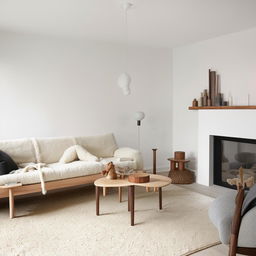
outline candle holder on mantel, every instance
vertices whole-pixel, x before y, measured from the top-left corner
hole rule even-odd
[[[185,168],[186,163],[187,163],[190,161],[185,159],[185,152],[181,151],[176,151],[174,154],[174,158],[168,158],[168,159],[170,162],[170,169],[169,174],[168,176],[172,179],[172,183],[175,184],[189,184],[194,183],[195,179],[194,173],[191,171]]]

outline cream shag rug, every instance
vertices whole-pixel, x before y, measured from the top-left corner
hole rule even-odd
[[[1,204],[0,213],[0,256],[71,256],[75,255],[96,256],[133,256],[138,255],[179,256],[214,243],[218,241],[218,235],[216,230],[209,220],[207,212],[209,205],[214,199],[174,185],[170,186],[163,189],[163,211],[158,211],[158,193],[152,192],[148,193],[142,188],[136,188],[135,215],[135,227],[130,227],[130,216],[127,210],[126,192],[124,195],[124,201],[119,204],[117,192],[113,190],[105,198],[101,197],[100,206],[101,216],[95,216],[95,208],[94,187],[89,187],[46,195],[46,196],[17,200],[16,205],[17,218],[10,220],[8,216],[8,209],[6,205]]]

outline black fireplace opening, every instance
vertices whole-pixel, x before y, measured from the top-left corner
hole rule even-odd
[[[216,136],[211,136],[211,162],[213,173],[213,182],[214,184],[230,188],[237,188],[234,186],[232,186],[227,183],[227,179],[238,178],[239,176],[239,168],[242,167],[244,168],[244,178],[246,179],[253,176],[256,181],[256,139],[249,139],[232,137]]]

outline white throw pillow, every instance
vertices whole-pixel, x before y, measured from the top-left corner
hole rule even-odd
[[[99,161],[98,157],[92,154],[84,148],[82,146],[78,145],[76,145],[76,152],[79,160],[86,161]]]
[[[66,149],[63,154],[59,161],[61,163],[67,163],[72,162],[78,159],[77,155],[76,146],[75,144],[74,146],[72,146]]]

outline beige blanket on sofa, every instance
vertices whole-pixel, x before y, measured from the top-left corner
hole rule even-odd
[[[48,192],[47,191],[45,187],[45,184],[43,172],[41,168],[47,166],[47,164],[43,163],[30,163],[26,164],[21,164],[20,166],[21,168],[17,170],[11,172],[12,174],[19,173],[23,173],[33,171],[38,171],[39,176],[40,178],[42,194],[44,195]]]

